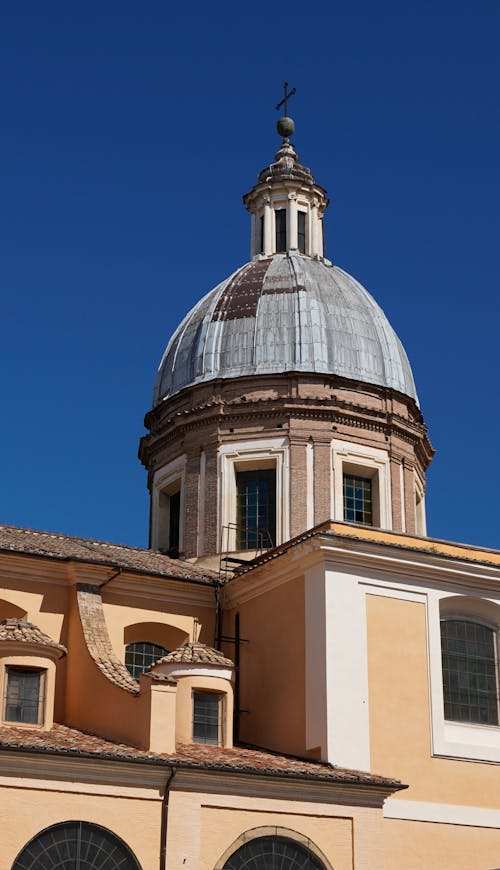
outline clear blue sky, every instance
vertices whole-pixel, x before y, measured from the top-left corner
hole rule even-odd
[[[196,300],[248,258],[249,224],[241,199],[278,147],[275,106],[285,77],[299,91],[292,101],[298,153],[331,196],[327,225],[328,256],[362,282],[382,306],[407,348],[436,455],[429,477],[427,504],[430,535],[500,548],[499,376],[500,2],[419,2],[283,3],[47,2],[28,1],[3,6],[0,34],[0,269],[2,293],[2,397],[0,515],[3,522],[140,545],[147,545],[147,478],[136,457],[157,365],[172,330]]]

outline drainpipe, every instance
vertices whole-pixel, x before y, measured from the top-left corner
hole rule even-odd
[[[171,785],[176,773],[177,768],[173,766],[170,771],[170,775],[165,785],[164,795],[162,800],[161,815],[160,851],[160,855],[159,870],[166,870],[167,831],[168,825],[168,818],[169,800]]]
[[[99,585],[99,589],[101,589],[121,574],[123,569],[122,568],[118,568],[115,573],[112,574],[109,578]]]

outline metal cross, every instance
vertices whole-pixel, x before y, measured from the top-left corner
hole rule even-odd
[[[279,110],[281,106],[284,106],[284,117],[288,116],[288,99],[293,96],[297,92],[295,87],[290,91],[288,91],[288,82],[284,82],[284,97],[276,106],[276,110]]]

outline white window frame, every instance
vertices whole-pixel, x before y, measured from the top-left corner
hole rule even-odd
[[[155,472],[153,479],[152,496],[152,511],[151,548],[157,550],[161,548],[167,551],[163,537],[164,523],[168,530],[169,520],[168,512],[162,505],[162,499],[175,491],[178,484],[180,491],[179,543],[179,551],[183,550],[185,501],[185,483],[187,456],[183,455]]]
[[[344,522],[344,508],[343,479],[344,473],[353,474],[372,480],[372,494],[373,528],[392,529],[392,518],[389,457],[387,451],[334,438],[332,442],[333,486],[333,516],[335,520]]]
[[[218,547],[223,551],[236,552],[236,533],[237,507],[236,472],[241,471],[275,467],[276,471],[276,546],[289,539],[290,535],[289,498],[289,451],[288,438],[278,438],[236,442],[222,445],[219,449],[219,459],[220,469],[219,514],[220,520],[218,540]]]
[[[466,619],[498,628],[500,624],[500,603],[494,599],[482,598],[474,598],[449,593],[441,594],[429,594],[428,606],[429,665],[432,751],[434,755],[480,761],[500,762],[500,725],[483,725],[478,723],[458,722],[444,719],[444,705],[441,648],[441,618],[449,618]],[[497,679],[499,665],[497,655]]]

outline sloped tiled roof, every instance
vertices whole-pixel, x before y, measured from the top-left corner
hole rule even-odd
[[[204,664],[228,667],[233,668],[233,662],[224,656],[221,652],[202,643],[198,642],[188,642],[164,656],[155,664],[171,664],[175,663],[188,664]]]
[[[111,543],[12,526],[2,525],[0,529],[0,551],[12,551],[53,558],[66,561],[71,560],[106,565],[126,570],[200,583],[213,583],[218,575],[208,570],[203,570],[188,562],[171,558],[158,552]]]
[[[14,618],[11,618],[0,621],[0,641],[17,642],[46,646],[59,651],[60,655],[64,655],[68,652],[64,646],[56,642],[35,625],[22,619]]]
[[[133,694],[137,694],[139,690],[139,683],[132,677],[124,663],[117,656],[111,643],[103,609],[101,589],[93,585],[77,584],[77,603],[82,629],[89,654],[101,672],[109,681]]]
[[[242,746],[227,749],[203,744],[188,744],[178,745],[175,753],[170,755],[150,753],[124,744],[115,743],[62,725],[54,725],[49,732],[34,728],[29,729],[3,725],[0,729],[0,749],[41,752],[49,754],[88,757],[96,757],[136,762],[145,762],[189,768],[227,771],[274,776],[378,786],[384,786],[395,790],[406,787],[398,780],[357,770],[342,768],[329,764]]]

